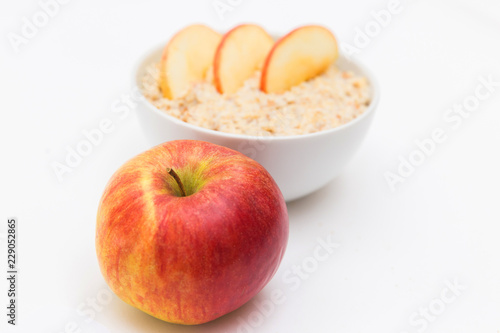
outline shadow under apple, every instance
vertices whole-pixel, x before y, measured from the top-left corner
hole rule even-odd
[[[249,301],[239,308],[219,318],[207,323],[198,325],[187,325],[173,324],[160,320],[129,305],[117,298],[109,312],[112,315],[120,317],[119,321],[126,327],[142,333],[159,332],[172,333],[170,332],[191,333],[205,332],[212,333],[241,333],[249,333],[259,331],[259,327],[255,327],[250,325],[247,320],[253,311],[259,313],[263,321],[262,326],[267,319],[261,312],[257,305],[263,301],[270,298],[269,291],[263,290],[255,296]]]

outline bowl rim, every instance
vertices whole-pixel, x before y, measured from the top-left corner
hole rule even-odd
[[[380,99],[380,87],[378,81],[370,70],[362,63],[358,59],[354,59],[352,56],[348,57],[339,51],[339,55],[336,61],[340,59],[352,64],[359,69],[359,74],[367,78],[371,87],[371,100],[367,109],[358,117],[346,123],[336,127],[316,132],[303,134],[262,136],[222,132],[206,128],[188,123],[166,113],[153,105],[143,94],[139,83],[140,79],[138,74],[148,65],[146,61],[151,58],[154,54],[159,53],[164,48],[165,44],[158,45],[151,49],[141,57],[134,67],[132,86],[133,90],[140,93],[140,99],[151,111],[176,124],[208,135],[218,136],[222,138],[228,138],[242,140],[275,141],[284,141],[305,139],[323,136],[343,131],[361,122],[375,112]]]

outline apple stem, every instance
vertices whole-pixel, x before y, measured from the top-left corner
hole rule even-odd
[[[184,186],[179,177],[177,173],[171,168],[167,168],[167,172],[174,178],[178,185],[181,191],[182,196],[186,197],[186,192]]]

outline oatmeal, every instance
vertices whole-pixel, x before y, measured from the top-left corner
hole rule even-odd
[[[190,124],[222,132],[260,136],[285,136],[312,133],[337,127],[350,121],[361,115],[369,105],[371,92],[367,79],[347,71],[339,70],[334,63],[325,73],[302,83],[281,94],[265,93],[259,89],[260,72],[256,72],[252,77],[246,80],[243,86],[233,94],[219,94],[208,76],[205,81],[194,83],[182,98],[174,100],[164,98],[159,86],[159,68],[157,64],[153,64],[148,67],[142,82],[142,93],[154,106],[170,115]]]

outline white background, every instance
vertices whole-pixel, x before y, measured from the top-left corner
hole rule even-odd
[[[5,235],[7,217],[19,218],[19,268],[18,327],[6,327],[6,281],[0,272],[0,331],[5,332],[243,332],[498,332],[500,328],[500,107],[500,86],[455,129],[442,119],[448,109],[472,96],[482,77],[500,81],[500,6],[497,0],[416,0],[401,2],[401,10],[356,55],[378,76],[383,96],[370,132],[360,152],[341,176],[320,191],[288,205],[290,220],[290,238],[286,255],[274,279],[253,301],[227,316],[206,325],[190,327],[167,324],[145,314],[109,295],[98,267],[94,247],[95,219],[98,201],[109,176],[127,159],[149,148],[133,112],[122,118],[111,111],[130,90],[133,65],[151,48],[166,41],[178,28],[200,21],[222,31],[242,22],[258,22],[272,32],[284,33],[304,23],[320,23],[332,28],[341,43],[356,46],[356,34],[374,19],[369,13],[387,8],[389,1],[295,1],[233,0],[234,9],[220,18],[210,1],[72,1],[60,6],[58,13],[16,52],[8,38],[9,33],[21,34],[24,17],[30,19],[42,9],[37,1],[1,1],[0,10],[1,171],[0,196],[0,257],[2,272],[6,272]],[[67,146],[74,148],[84,137],[82,131],[96,128],[102,119],[111,118],[115,129],[60,182],[51,167],[54,162],[64,162]],[[444,128],[448,138],[393,192],[384,178],[386,172],[397,172],[400,155],[407,158],[417,148],[414,141],[429,138],[435,128]],[[320,240],[330,238],[340,245],[327,259],[314,267],[314,252]],[[297,289],[284,279],[293,267],[307,263],[310,272]],[[441,295],[452,296],[445,284],[456,280],[463,288],[442,311]],[[287,300],[270,308],[264,306],[274,290],[281,290]],[[430,305],[436,315],[426,321],[416,315]],[[242,327],[245,322],[256,327]]]

